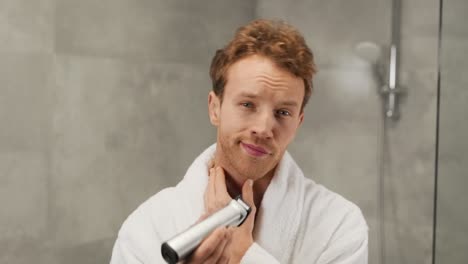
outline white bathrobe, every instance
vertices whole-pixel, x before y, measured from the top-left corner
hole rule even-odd
[[[367,263],[368,247],[368,228],[359,208],[339,195],[305,177],[290,155],[286,151],[273,178],[265,193],[255,221],[254,243],[248,250],[240,263],[312,263],[323,264],[327,263],[354,264]],[[216,143],[202,153],[192,164],[181,182],[175,187],[164,189],[139,206],[128,218],[121,228],[114,246],[111,260],[111,264],[132,263],[165,263],[161,255],[161,244],[175,235],[195,223],[205,210],[203,197],[208,180],[208,164],[215,152]]]

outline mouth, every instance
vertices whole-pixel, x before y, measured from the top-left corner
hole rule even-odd
[[[256,157],[260,157],[264,156],[269,155],[269,151],[259,146],[248,144],[242,142],[240,143],[243,148],[248,154],[253,156]]]

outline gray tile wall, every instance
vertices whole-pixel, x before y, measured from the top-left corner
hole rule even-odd
[[[54,35],[53,26],[53,3],[49,1],[37,1],[33,3],[26,1],[7,0],[0,2],[0,122],[0,207],[0,263],[30,263],[34,260],[47,261],[47,241],[43,240],[48,237],[49,225],[49,195],[50,155],[52,134],[50,120],[53,110],[51,106],[51,96],[54,92],[53,83],[53,60],[52,56]]]
[[[125,218],[142,202],[161,189],[179,181],[194,158],[206,147],[215,141],[215,130],[210,125],[207,113],[207,95],[211,87],[208,75],[209,63],[215,51],[232,35],[235,28],[253,19],[254,3],[250,1],[133,1],[129,0],[107,1],[30,1],[6,0],[0,2],[0,123],[0,263],[108,263],[117,232]]]

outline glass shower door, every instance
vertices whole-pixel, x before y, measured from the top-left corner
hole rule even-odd
[[[468,78],[466,73],[468,69],[468,28],[466,22],[466,16],[468,12],[468,1],[462,0],[442,0],[441,33],[440,66],[438,146],[436,213],[435,238],[435,264],[460,264],[468,263],[468,194],[467,190],[468,184],[468,142],[467,138],[468,132]]]

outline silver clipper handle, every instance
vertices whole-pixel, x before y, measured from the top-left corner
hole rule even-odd
[[[231,200],[229,204],[225,207],[216,212],[204,220],[194,225],[162,244],[161,249],[161,254],[168,264],[174,264],[182,260],[195,250],[204,238],[206,237],[218,227],[239,226],[245,221],[251,210],[250,206],[246,203],[239,196],[235,199]]]

